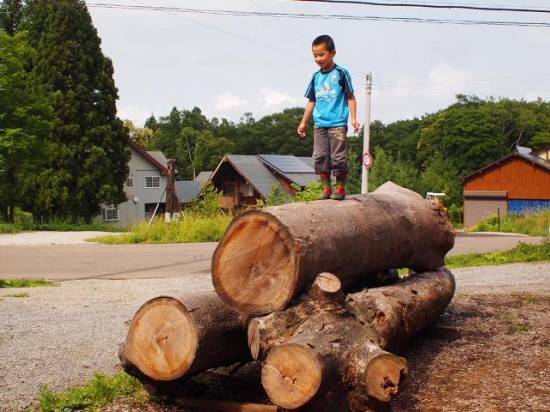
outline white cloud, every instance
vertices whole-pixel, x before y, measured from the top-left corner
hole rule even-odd
[[[216,103],[215,105],[216,109],[224,111],[245,105],[247,102],[232,94],[225,93],[221,95],[216,98]]]
[[[459,87],[461,83],[472,80],[473,76],[468,70],[456,68],[446,64],[438,64],[433,66],[428,73],[428,80],[433,86],[447,88],[450,86],[454,88]]]
[[[260,89],[262,95],[260,99],[263,109],[271,109],[282,106],[287,107],[287,106],[299,104],[303,100],[301,99],[299,100],[285,94],[269,88],[264,87]]]

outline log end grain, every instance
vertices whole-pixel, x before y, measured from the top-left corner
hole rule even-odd
[[[366,372],[366,379],[369,397],[370,396],[381,402],[390,402],[400,391],[405,383],[408,372],[408,367],[405,359],[389,353],[383,353],[370,360]]]
[[[268,395],[273,403],[287,409],[295,409],[302,406],[313,398],[316,394],[322,382],[322,369],[320,364],[314,354],[301,345],[295,344],[286,344],[274,348],[270,353],[263,365],[262,370],[262,383]]]
[[[129,329],[128,337],[120,349],[119,354],[121,361],[125,368],[132,367],[136,368],[147,377],[157,381],[168,381],[176,379],[184,375],[191,365],[194,359],[198,344],[198,337],[196,327],[186,307],[179,300],[169,297],[161,296],[150,300],[140,307],[134,316]]]
[[[257,212],[247,212],[234,219],[214,252],[212,260],[212,279],[216,291],[223,301],[238,311],[247,313],[262,314],[283,309],[295,294],[298,261],[296,257],[298,250],[292,237],[281,223],[275,218],[267,213]]]

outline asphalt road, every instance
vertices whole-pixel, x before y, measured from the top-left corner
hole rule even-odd
[[[218,243],[173,244],[155,245],[104,245],[93,243],[82,244],[18,245],[4,242],[0,244],[0,278],[6,279],[21,278],[42,278],[54,280],[101,279],[175,278],[184,276],[210,273],[211,256]],[[448,254],[459,254],[477,252],[486,252],[511,249],[521,242],[538,243],[542,238],[519,235],[483,233],[469,234],[458,232],[454,247]]]

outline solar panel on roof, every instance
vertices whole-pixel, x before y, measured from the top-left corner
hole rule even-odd
[[[314,171],[310,166],[306,164],[296,157],[291,155],[259,155],[259,157],[283,173],[310,173]]]

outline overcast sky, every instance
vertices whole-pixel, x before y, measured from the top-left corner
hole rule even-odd
[[[385,123],[417,117],[443,109],[455,101],[455,94],[475,95],[484,99],[490,96],[530,100],[540,98],[550,101],[550,13],[482,11],[451,9],[438,10],[414,7],[383,7],[298,1],[248,0],[87,0],[87,4],[100,37],[104,54],[112,59],[120,98],[118,102],[119,117],[132,120],[139,128],[151,114],[159,117],[168,115],[172,107],[190,110],[197,105],[208,118],[226,118],[236,122],[248,111],[257,119],[290,107],[305,105],[304,93],[313,72],[318,69],[311,56],[311,41],[319,34],[329,34],[334,38],[337,52],[336,62],[350,70],[358,102],[358,116],[362,125],[366,116],[365,75],[372,73],[371,120],[380,120]],[[481,6],[550,10],[550,1],[498,0],[464,0],[460,1],[404,0],[395,3]],[[492,22],[482,25],[393,21],[403,19]],[[541,23],[546,27],[521,26],[517,23]],[[321,16],[316,18],[296,18],[304,14]],[[326,19],[338,15],[354,18]]]

